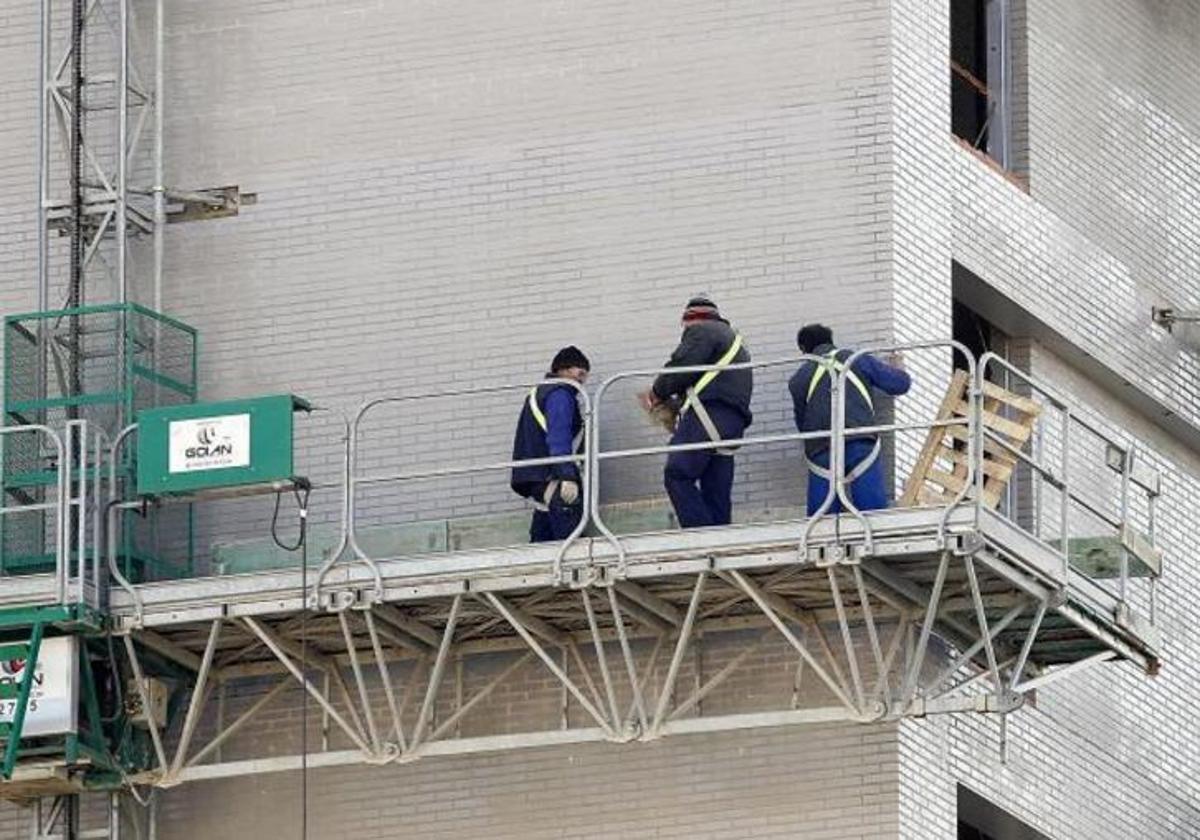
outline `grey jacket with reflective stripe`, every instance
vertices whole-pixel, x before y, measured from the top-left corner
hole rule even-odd
[[[679,343],[665,367],[679,367],[716,364],[734,343],[736,333],[722,318],[692,322],[685,329]],[[704,404],[722,403],[743,413],[747,426],[752,422],[751,402],[753,387],[753,372],[747,369],[724,371],[711,381],[701,394],[700,399]],[[666,400],[675,397],[684,398],[687,390],[704,374],[695,372],[685,373],[668,373],[659,375],[653,385],[653,391],[659,399]],[[744,342],[742,347],[731,364],[747,363],[752,358]]]

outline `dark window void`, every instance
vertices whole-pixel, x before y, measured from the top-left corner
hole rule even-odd
[[[957,789],[958,823],[958,840],[1052,840],[1049,836],[1037,831],[1030,826],[973,791],[960,784]]]
[[[966,347],[976,360],[989,351],[1006,358],[1008,354],[1008,337],[984,317],[957,299],[952,303],[952,323],[953,339]],[[967,363],[961,352],[955,349],[953,366],[957,369],[967,369]],[[987,377],[995,382],[997,375],[996,369],[989,369]]]
[[[985,152],[1004,168],[1011,168],[1011,142],[1009,136],[1012,122],[1009,0],[950,0],[950,54],[951,126],[953,133],[976,149]]]

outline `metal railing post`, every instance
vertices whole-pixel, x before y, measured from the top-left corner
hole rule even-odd
[[[1126,547],[1125,535],[1129,528],[1129,494],[1130,480],[1136,457],[1136,440],[1128,450],[1122,451],[1121,496],[1120,505],[1120,525],[1118,536],[1120,545],[1119,554],[1119,599],[1122,604],[1127,603],[1129,568],[1129,553]]]
[[[1063,582],[1064,590],[1069,588],[1070,578],[1070,514],[1071,500],[1070,475],[1070,439],[1071,413],[1069,407],[1062,407],[1063,427],[1061,460],[1062,504],[1060,514],[1061,545],[1063,558]]]

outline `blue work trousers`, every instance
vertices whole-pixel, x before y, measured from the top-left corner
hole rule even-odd
[[[535,510],[532,516],[530,528],[530,541],[534,543],[565,540],[572,534],[581,521],[583,510],[581,499],[573,505],[563,503],[557,490],[546,510]]]
[[[864,511],[888,508],[888,503],[882,457],[878,457],[866,471],[848,485],[849,496],[857,509]],[[829,481],[809,470],[807,498],[807,515],[812,516],[821,506],[830,488]],[[846,443],[846,474],[851,471],[871,454],[875,441],[859,440]],[[827,471],[830,467],[830,449],[811,457],[812,461]],[[827,513],[840,513],[845,511],[840,499],[836,494]]]
[[[731,494],[734,477],[734,459],[732,455],[717,453],[715,449],[670,452],[664,471],[664,484],[681,527],[688,528],[730,524],[732,509]],[[715,402],[705,406],[722,439],[733,440],[741,438],[746,425],[744,415],[734,408]],[[672,445],[709,442],[711,438],[694,412],[689,410],[682,417],[670,441]]]

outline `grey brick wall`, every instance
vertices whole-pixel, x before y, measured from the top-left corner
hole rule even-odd
[[[888,223],[886,4],[874,0],[831,7],[821,2],[727,6],[688,1],[652,10],[628,1],[597,6],[346,4],[219,3],[175,11],[170,24],[169,181],[203,185],[238,183],[260,197],[239,219],[171,230],[166,297],[172,312],[202,329],[202,381],[212,398],[288,388],[326,404],[354,405],[370,394],[537,378],[557,346],[574,341],[592,354],[595,375],[660,364],[677,338],[679,311],[688,294],[705,289],[717,299],[759,358],[792,353],[795,326],[812,317],[832,320],[853,341],[885,339],[891,332]],[[454,458],[492,460],[509,448],[517,393],[488,402],[443,401],[414,413],[380,412],[363,466]],[[417,518],[519,509],[500,474],[369,494],[363,510]],[[737,497],[795,498],[800,466],[777,449],[741,459]],[[632,407],[635,383],[613,392],[611,445],[660,441]],[[609,498],[660,494],[657,459],[613,466]],[[781,369],[759,379],[756,432],[783,430],[789,425]],[[334,477],[339,449],[327,418],[316,418],[303,468],[318,477]],[[265,507],[222,512],[223,538],[237,515],[248,533],[262,533]],[[318,498],[318,519],[334,507]]]
[[[804,730],[765,730],[670,739],[632,749],[597,745],[512,752],[397,767],[313,771],[308,780],[308,836],[314,838],[460,837],[465,833],[497,838],[800,837],[822,840],[893,837],[896,831],[896,735],[894,727],[821,727]],[[299,836],[300,777],[297,773],[199,785],[166,796],[163,839],[267,835]]]
[[[971,719],[698,736],[642,747],[575,747],[313,773],[308,812],[313,836],[436,836],[472,830],[493,836],[653,836],[954,837],[954,785],[961,780],[1056,837],[1182,837],[1200,832],[1196,783],[1194,548],[1195,456],[1146,419],[1158,407],[1200,421],[1197,356],[1148,322],[1150,304],[1197,305],[1200,286],[1198,55],[1200,2],[1018,2],[1026,193],[953,142],[949,133],[946,5],[914,0],[559,3],[214,0],[170,5],[168,181],[185,188],[235,184],[260,196],[239,218],[170,229],[166,309],[202,329],[202,383],[209,398],[291,390],[327,404],[349,407],[376,393],[536,378],[557,346],[574,341],[591,353],[597,375],[660,363],[675,339],[682,300],[702,288],[716,297],[761,358],[789,353],[798,323],[826,319],[849,344],[948,338],[953,259],[1137,389],[1127,406],[1045,347],[1034,347],[1033,368],[1138,436],[1168,480],[1161,535],[1171,566],[1158,603],[1167,641],[1167,671],[1152,682],[1111,666],[1052,692],[1009,721],[1009,763],[999,764],[995,721]],[[11,2],[0,14],[0,303],[9,311],[33,307],[37,8]],[[491,401],[442,401],[416,413],[380,415],[363,455],[371,469],[504,454],[516,398]],[[168,794],[163,837],[235,836],[297,829],[298,777],[281,775],[178,789]],[[516,509],[499,476],[367,498],[363,509],[382,519]],[[799,494],[799,461],[778,451],[740,456],[738,502],[795,501]],[[318,414],[303,431],[302,469],[319,479],[335,476],[339,451],[333,418]],[[532,674],[485,722],[499,730],[558,708]],[[939,394],[945,355],[912,356],[919,390],[896,406],[901,419],[924,417]],[[262,534],[267,511],[242,505],[202,516],[204,535]],[[604,485],[611,498],[657,494],[657,463],[614,468]],[[631,407],[632,386],[613,394],[611,445],[656,440]],[[759,379],[756,432],[787,429],[781,372]],[[756,684],[787,674],[766,655],[757,671],[711,702],[753,708]],[[298,736],[293,707],[255,735],[281,747]],[[20,813],[3,809],[0,836],[16,836]]]
[[[1141,459],[1161,471],[1166,487],[1159,515],[1159,544],[1168,552],[1168,572],[1158,590],[1157,615],[1164,634],[1165,671],[1152,681],[1120,666],[1102,668],[1040,693],[1037,708],[1010,717],[1008,764],[1000,763],[998,724],[970,717],[901,725],[901,835],[914,838],[953,837],[955,784],[961,781],[1054,837],[1191,837],[1199,831],[1193,760],[1197,726],[1189,698],[1196,681],[1193,633],[1194,522],[1186,501],[1195,497],[1200,467],[1188,446],[1155,423],[1167,410],[1195,423],[1195,353],[1149,323],[1150,305],[1191,300],[1198,292],[1196,214],[1184,208],[1200,181],[1193,136],[1200,116],[1200,98],[1179,84],[1200,65],[1200,4],[1027,2],[1017,44],[1029,63],[1016,71],[1027,92],[1028,194],[955,143],[947,157],[898,174],[898,180],[941,184],[952,216],[953,257],[998,291],[1054,334],[1057,349],[1034,341],[1030,365],[1035,375],[1090,407],[1087,415],[1126,442],[1137,439]],[[1100,486],[1112,481],[1095,463],[1081,464],[1077,479]],[[1091,362],[1088,373],[1060,356],[1059,349]],[[925,75],[940,79],[943,69],[930,61]],[[932,135],[942,127],[931,120],[921,129]],[[935,25],[923,37],[941,37]]]

